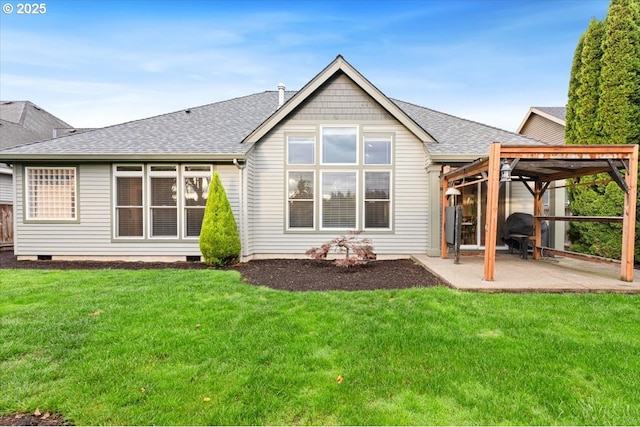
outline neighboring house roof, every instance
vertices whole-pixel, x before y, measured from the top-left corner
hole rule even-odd
[[[40,159],[108,160],[169,160],[176,161],[202,159],[203,154],[210,159],[229,160],[235,158],[242,159],[255,143],[289,115],[303,106],[304,102],[334,75],[345,74],[426,145],[433,159],[459,159],[464,161],[488,154],[490,143],[497,142],[508,144],[533,144],[542,142],[510,132],[442,113],[412,104],[388,98],[339,56],[298,92],[285,91],[285,103],[278,107],[278,91],[268,91],[180,111],[85,132],[6,150],[0,153],[0,157],[13,160]]]
[[[532,115],[538,115],[561,125],[565,127],[566,113],[566,107],[530,107],[529,111],[528,111],[516,132],[520,133]]]
[[[55,128],[70,128],[70,125],[51,114],[29,101],[0,101],[0,149],[15,147],[37,141],[47,140],[53,137]]]
[[[565,130],[566,107],[531,107],[517,130],[517,133],[541,140],[547,143],[555,145],[563,145],[565,142],[564,134]]]

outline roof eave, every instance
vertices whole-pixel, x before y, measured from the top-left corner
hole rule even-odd
[[[178,153],[156,154],[112,154],[108,155],[102,154],[31,154],[5,153],[0,155],[4,162],[52,161],[81,162],[94,162],[129,161],[146,162],[150,161],[193,162],[219,161],[226,162],[233,162],[233,160],[246,160],[246,153]]]

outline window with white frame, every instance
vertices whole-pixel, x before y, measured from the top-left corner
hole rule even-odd
[[[149,166],[148,174],[149,176],[149,197],[150,219],[150,237],[178,237],[178,209],[179,189],[177,183],[178,176],[176,165],[159,165],[157,166]]]
[[[144,237],[143,183],[143,165],[120,165],[115,167],[114,171],[115,187],[115,221],[116,237]]]
[[[319,127],[319,144],[315,145],[315,138],[302,135],[288,135],[286,139],[287,155],[287,164],[292,166],[286,170],[287,211],[286,218],[286,229],[290,231],[367,229],[376,230],[392,230],[392,194],[393,138],[392,134],[367,132],[362,134],[357,126],[330,125]]]
[[[390,165],[392,162],[391,155],[392,151],[391,144],[391,136],[364,136],[364,165]]]
[[[314,171],[288,171],[288,228],[313,228],[315,224],[314,219]]]
[[[373,228],[386,229],[390,229],[390,208],[391,200],[390,196],[391,190],[391,174],[387,171],[376,171],[374,172],[366,171],[365,174],[364,217],[364,228],[369,229]]]
[[[291,165],[306,165],[315,163],[315,137],[311,136],[287,136],[287,163]]]
[[[197,239],[200,233],[213,170],[212,165],[185,164],[157,165],[134,165],[125,164],[113,166],[114,184],[114,238],[174,238]]]
[[[26,199],[27,205],[26,219],[31,220],[77,220],[77,198],[76,167],[47,168],[33,167],[26,167]]]
[[[195,238],[199,237],[210,185],[212,175],[211,166],[207,165],[184,165],[182,178],[184,186],[183,188],[184,206],[184,236],[188,238]]]
[[[358,136],[357,127],[353,126],[345,126],[343,127],[322,127],[322,141],[321,146],[322,150],[322,164],[357,164],[358,154]]]
[[[346,171],[332,171],[330,172],[322,172],[322,201],[322,229],[328,229],[332,228],[341,229],[353,229],[357,228],[357,205],[356,201],[357,193],[357,176],[356,172]]]

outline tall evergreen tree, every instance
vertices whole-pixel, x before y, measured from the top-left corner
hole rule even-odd
[[[565,142],[568,144],[575,144],[579,143],[576,123],[577,114],[576,110],[578,105],[579,97],[578,99],[579,75],[582,63],[582,52],[585,38],[585,34],[582,34],[579,40],[575,51],[571,70],[568,93],[568,100],[566,108]]]
[[[586,144],[595,144],[602,143],[601,135],[596,124],[598,106],[601,94],[600,87],[601,59],[603,54],[602,49],[602,42],[604,31],[604,22],[592,19],[584,36],[583,48],[581,58],[581,64],[577,78],[579,83],[576,91],[578,102],[575,107],[576,119],[574,124],[577,132],[577,143]]]
[[[581,44],[580,64],[573,67],[570,83],[569,100],[567,107],[566,143],[615,143],[619,144],[640,143],[640,0],[611,0],[605,22],[591,21],[576,50],[576,58]],[[598,177],[585,177],[580,180],[591,184],[569,189],[570,207],[573,214],[581,216],[622,216],[623,193],[615,183],[597,184],[593,181],[609,176],[605,174]],[[620,224],[585,223],[571,222],[568,234],[574,250],[614,258],[620,255]],[[636,258],[640,260],[640,217],[636,223]]]
[[[604,26],[605,31],[602,42],[602,67],[600,75],[600,94],[597,124],[606,143],[616,144],[639,143],[640,139],[640,0],[612,0],[607,15]]]
[[[241,241],[236,222],[229,202],[221,182],[217,171],[215,171],[213,177],[209,190],[209,195],[207,199],[201,230],[199,243],[201,252],[205,263],[214,266],[224,266],[239,261],[241,250]]]

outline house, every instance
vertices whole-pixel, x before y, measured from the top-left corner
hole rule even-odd
[[[516,133],[540,140],[553,145],[565,145],[565,129],[566,107],[531,107],[525,116]],[[569,215],[568,199],[566,191],[555,190],[555,186],[564,186],[564,181],[555,182],[551,187],[551,191],[545,193],[545,210],[558,216]],[[552,226],[550,239],[554,241],[554,246],[558,248],[569,247],[570,243],[567,237],[567,223],[557,223]]]
[[[0,160],[11,163],[16,177],[16,230],[15,255],[20,259],[200,260],[198,239],[210,178],[217,170],[232,207],[241,236],[243,260],[274,257],[303,257],[306,250],[356,228],[372,239],[379,258],[398,258],[417,253],[438,256],[440,252],[441,209],[440,178],[444,170],[462,165],[486,155],[493,141],[513,145],[545,144],[534,139],[387,97],[340,55],[297,92],[288,91],[280,84],[277,91],[269,91],[0,151]],[[480,183],[465,187],[462,196],[467,226],[463,248],[483,247],[484,186]],[[527,191],[518,181],[501,187],[500,219],[532,202]]]
[[[68,124],[29,101],[0,101],[0,150],[52,138],[58,128],[71,128]],[[7,164],[0,162],[0,247],[10,247],[13,242],[13,170]]]
[[[516,132],[520,134],[546,142],[550,144],[561,145],[565,145],[565,129],[566,107],[531,107],[519,127]]]

